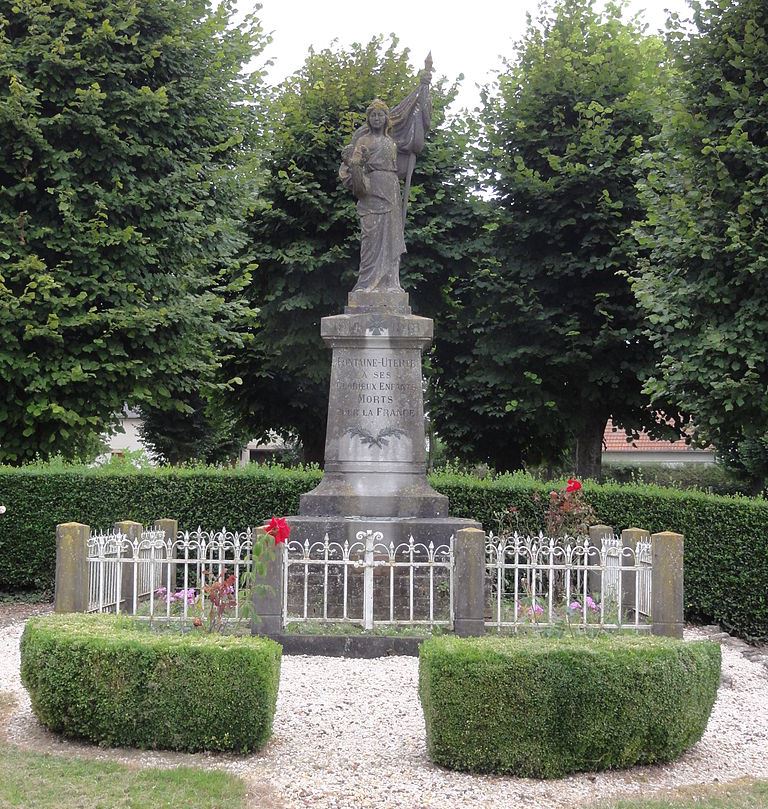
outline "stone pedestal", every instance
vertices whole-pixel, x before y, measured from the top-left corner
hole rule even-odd
[[[299,515],[321,517],[448,518],[448,499],[430,487],[426,479],[426,462],[422,380],[422,352],[431,342],[433,331],[432,320],[410,314],[406,293],[352,293],[346,314],[322,318],[321,335],[333,352],[325,458],[325,475],[319,486],[301,497]],[[398,295],[395,306],[384,309],[381,302],[388,296]]]
[[[351,291],[344,314],[322,319],[321,335],[333,353],[323,479],[317,487],[300,498],[299,515],[288,517],[291,527],[291,542],[321,542],[327,533],[331,542],[355,544],[360,531],[382,532],[384,546],[406,547],[411,536],[422,548],[448,546],[460,529],[481,527],[476,521],[449,517],[447,497],[436,492],[427,482],[422,372],[422,354],[433,338],[433,320],[411,314],[407,293],[399,290],[387,292]]]
[[[272,572],[272,588],[279,600],[255,602],[253,631],[286,640],[280,632],[284,619],[296,609],[308,618],[360,620],[368,630],[378,621],[411,621],[449,623],[453,620],[451,580],[455,574],[467,597],[457,602],[456,627],[460,634],[483,634],[484,533],[472,530],[472,563],[452,569],[443,561],[462,529],[481,529],[475,520],[449,517],[448,498],[432,489],[427,480],[421,353],[431,344],[433,320],[412,315],[405,291],[352,291],[344,314],[323,318],[320,333],[332,352],[324,477],[315,489],[301,496],[299,514],[288,518],[291,528],[289,552],[303,545],[308,561]],[[291,570],[300,570],[299,590],[293,589]],[[466,563],[466,536],[458,554]],[[311,565],[319,553],[326,565]],[[326,534],[335,547],[323,545]],[[307,653],[307,646],[289,647]]]

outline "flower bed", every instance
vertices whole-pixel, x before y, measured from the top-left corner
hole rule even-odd
[[[707,641],[690,643],[668,639],[605,635],[594,638],[574,637],[458,638],[446,636],[425,640],[420,649],[419,692],[426,724],[428,753],[434,762],[453,769],[510,774],[523,777],[554,778],[571,773],[671,761],[698,741],[703,734],[716,696],[720,673],[720,646]]]
[[[35,717],[51,730],[100,744],[193,751],[199,750],[249,752],[261,748],[271,734],[279,681],[281,650],[279,644],[264,638],[237,637],[197,633],[155,633],[127,619],[106,615],[79,615],[69,614],[30,619],[21,641],[21,680],[29,691]]]

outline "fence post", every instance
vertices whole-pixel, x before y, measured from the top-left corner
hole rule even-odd
[[[662,532],[651,535],[652,580],[651,601],[652,634],[683,638],[684,610],[683,590],[684,586],[684,535],[671,532]]]
[[[465,528],[456,532],[453,545],[454,586],[454,612],[453,621],[455,634],[459,636],[479,636],[485,633],[484,613],[485,609],[486,543],[486,536],[483,530],[475,528]]]
[[[90,526],[73,522],[56,525],[56,557],[54,611],[57,613],[88,612],[89,603],[88,541],[90,536]]]
[[[269,636],[282,634],[283,625],[283,579],[285,560],[287,551],[285,543],[271,544],[272,538],[267,536],[268,548],[264,562],[266,568],[263,575],[253,575],[252,599],[253,605],[251,624],[251,634],[265,635]],[[260,537],[254,536],[254,542],[259,541]],[[264,533],[258,530],[258,534]]]
[[[595,567],[599,569],[595,570],[587,570],[587,590],[589,594],[597,594],[601,599],[603,596],[603,578],[601,564],[601,553],[603,546],[603,541],[604,537],[613,535],[613,528],[607,525],[600,524],[589,527],[589,532],[590,550],[585,564],[589,567]]]
[[[132,614],[136,613],[138,598],[134,599],[134,583],[138,577],[138,557],[134,558],[132,549],[129,557],[126,550],[121,544],[119,558],[132,560],[120,563],[121,589],[121,599],[116,609],[119,613],[125,603],[126,610]],[[128,520],[114,523],[114,530],[126,536],[129,542],[140,539],[144,526],[140,523]]]
[[[630,571],[621,571],[621,594],[622,614],[619,618],[620,622],[634,622],[637,610],[637,573],[634,569]],[[621,567],[638,567],[637,544],[642,540],[648,538],[649,532],[643,529],[632,527],[621,531],[622,548],[621,555]],[[631,549],[632,553],[626,553],[627,549]]]
[[[168,547],[169,559],[175,558],[173,545],[176,540],[178,532],[178,521],[167,518],[157,519],[155,524],[158,529],[164,532],[166,542]],[[166,562],[165,566],[166,576],[165,586],[169,594],[176,589],[177,571],[177,565],[172,563],[170,565]]]

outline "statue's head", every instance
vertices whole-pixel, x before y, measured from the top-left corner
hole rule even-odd
[[[389,109],[385,102],[379,99],[374,99],[368,107],[366,111],[366,120],[370,128],[377,128],[372,123],[372,115],[374,118],[374,124],[379,119],[383,119],[383,123],[379,123],[385,133],[389,128]]]

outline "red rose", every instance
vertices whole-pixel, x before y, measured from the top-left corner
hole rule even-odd
[[[567,483],[566,492],[570,493],[578,491],[583,487],[580,481],[576,479],[568,479]]]
[[[276,544],[284,543],[289,536],[291,530],[285,518],[272,517],[268,524],[262,527],[265,532],[273,537]]]

